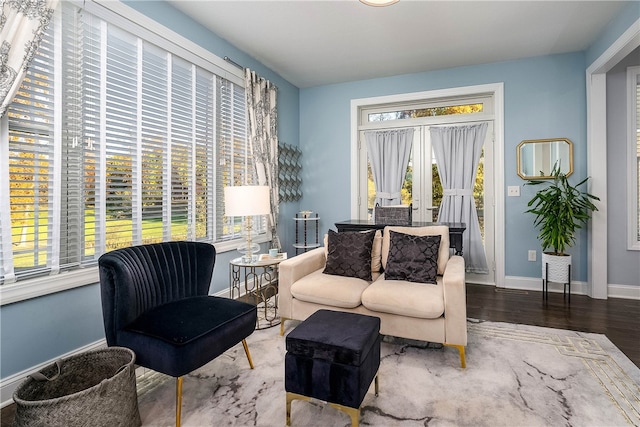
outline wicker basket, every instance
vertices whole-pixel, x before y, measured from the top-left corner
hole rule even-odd
[[[394,225],[400,225],[411,226],[412,222],[412,204],[408,205],[381,206],[376,204],[374,212],[374,218],[375,224]]]
[[[135,371],[135,353],[129,349],[120,347],[110,347],[87,352],[58,361],[26,379],[14,392],[13,399],[16,404],[15,426],[21,426],[141,426],[141,421],[138,408]]]

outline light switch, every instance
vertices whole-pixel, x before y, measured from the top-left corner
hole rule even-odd
[[[520,195],[520,187],[518,186],[508,186],[508,196],[513,197],[519,197]]]

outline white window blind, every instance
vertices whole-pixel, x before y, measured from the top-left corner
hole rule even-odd
[[[144,31],[112,24],[108,16],[97,16],[68,2],[61,2],[24,82],[3,120],[9,137],[0,141],[0,165],[9,165],[0,171],[0,179],[9,183],[9,197],[0,201],[0,284],[95,264],[99,255],[111,249],[138,244],[172,240],[222,241],[240,237],[239,219],[224,218],[223,187],[232,184],[251,184],[255,182],[255,170],[247,145],[244,87],[216,74],[217,65],[204,63],[201,55],[191,57],[169,41],[147,40],[140,36]]]
[[[38,54],[34,58],[29,72],[7,114],[9,123],[8,174],[0,179],[8,179],[10,184],[9,202],[10,208],[12,260],[2,260],[8,268],[4,271],[5,275],[26,277],[43,273],[49,269],[53,260],[51,258],[54,244],[52,237],[54,193],[53,189],[54,171],[54,87],[52,87],[54,63],[53,33],[49,32],[42,40]],[[57,264],[65,264],[68,260],[60,259]]]

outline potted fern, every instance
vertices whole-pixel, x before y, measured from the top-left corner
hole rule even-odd
[[[592,212],[598,210],[593,201],[601,199],[577,188],[588,182],[588,177],[574,185],[569,182],[565,173],[561,172],[560,164],[556,163],[551,173],[552,180],[536,180],[530,181],[525,185],[545,185],[545,187],[537,191],[534,196],[528,203],[529,209],[525,212],[535,214],[534,224],[540,231],[538,237],[541,241],[542,247],[542,278],[552,282],[563,283],[568,283],[570,279],[569,270],[571,263],[571,255],[564,252],[575,243],[575,235],[577,231],[587,224]],[[546,270],[548,264],[549,272],[548,277]]]

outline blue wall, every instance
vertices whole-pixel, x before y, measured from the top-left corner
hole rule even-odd
[[[12,375],[104,338],[99,286],[95,284],[0,307],[0,379]],[[278,86],[278,123],[280,140],[292,145],[298,145],[299,95],[297,88],[263,65],[198,24],[167,3],[160,1],[125,1],[128,5],[221,57],[228,56],[236,62],[252,69]],[[239,255],[235,250],[219,254],[214,270],[213,292],[228,289],[228,261]],[[299,210],[297,202],[281,205],[280,218],[291,218]],[[292,230],[285,230],[281,238],[284,247],[290,247],[293,242]],[[215,11],[215,2],[211,2],[211,10]]]
[[[586,176],[586,124],[585,61],[583,53],[573,53],[436,71],[302,89],[300,93],[300,145],[304,159],[303,171],[304,193],[301,207],[319,212],[322,218],[321,228],[323,232],[333,227],[333,223],[350,217],[350,105],[352,99],[493,83],[504,82],[505,121],[505,165],[496,165],[504,170],[505,186],[523,184],[516,171],[516,145],[524,139],[566,137],[574,142],[575,178]],[[521,197],[505,197],[506,237],[506,276],[540,277],[540,263],[527,262],[527,250],[540,248],[532,223],[533,217],[524,214],[528,200],[533,196],[534,188],[525,187],[521,189]],[[586,239],[583,232],[571,253],[576,257],[574,266],[577,280],[586,280]]]

